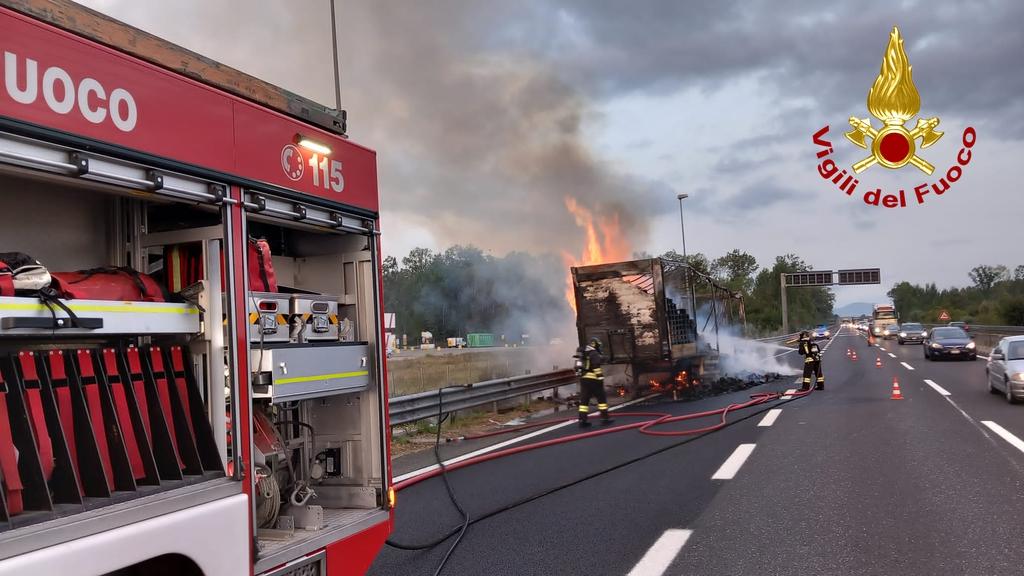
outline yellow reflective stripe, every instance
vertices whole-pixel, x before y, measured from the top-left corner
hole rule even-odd
[[[315,381],[353,378],[363,376],[367,376],[370,372],[363,370],[365,371],[350,372],[320,375],[299,377],[279,379],[273,383],[280,385]]]
[[[252,324],[256,324],[259,319],[259,314],[255,312],[250,312],[249,317],[249,323]]]
[[[120,312],[143,313],[178,314],[194,315],[200,313],[196,307],[170,307],[150,306],[142,307],[135,303],[125,302],[121,304],[100,305],[86,304],[73,304],[69,302],[63,302],[72,310],[78,312]],[[0,310],[39,311],[50,312],[49,308],[42,304],[26,303],[1,303]]]
[[[589,411],[589,406],[585,405],[580,405],[579,408],[579,412],[584,413],[588,413]]]
[[[284,325],[288,324],[288,321],[286,317],[282,314],[278,314],[276,317],[277,324],[280,325]]]
[[[600,410],[604,410],[608,409],[608,405],[606,404],[598,404],[598,409]]]

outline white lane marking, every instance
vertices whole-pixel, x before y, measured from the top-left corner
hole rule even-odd
[[[758,427],[768,427],[772,426],[782,411],[781,409],[770,409],[758,424]]]
[[[1008,442],[1010,444],[1022,452],[1024,452],[1024,440],[1022,440],[998,424],[992,421],[981,421],[981,423]]]
[[[892,358],[896,358],[898,357],[894,354],[890,352],[887,354]]]
[[[729,480],[734,478],[738,471],[755,449],[756,444],[740,444],[734,451],[714,474],[711,478],[713,480]]]
[[[905,362],[901,362],[902,366],[903,366],[907,369],[912,371],[915,370],[912,366]]]
[[[792,399],[792,394],[793,394],[797,391],[794,389],[787,389],[785,393],[780,399],[783,400],[787,400]]]
[[[557,424],[502,442],[444,461],[445,466],[498,450],[503,448],[547,433],[567,426],[576,424],[576,419]],[[438,465],[434,464],[393,478],[392,482],[397,483],[431,471],[437,469]],[[610,407],[608,411],[614,411],[646,400],[658,394],[651,395]]]
[[[925,379],[924,382],[934,389],[940,394],[944,396],[950,396],[951,393],[933,381],[929,379]]]
[[[984,356],[979,354],[977,356],[980,358],[987,360],[991,359],[987,356]]]
[[[668,568],[692,534],[693,530],[675,529],[670,529],[665,531],[659,539],[652,545],[641,559],[626,576],[661,576]]]

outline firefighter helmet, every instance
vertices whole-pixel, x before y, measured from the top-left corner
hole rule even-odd
[[[589,345],[597,350],[600,350],[602,346],[600,339],[596,337],[592,337],[589,342]]]

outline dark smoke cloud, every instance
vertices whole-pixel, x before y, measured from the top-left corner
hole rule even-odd
[[[877,74],[892,25],[900,26],[914,71],[915,82],[922,95],[922,113],[993,119],[991,130],[1005,137],[1024,138],[1024,123],[1019,113],[1024,106],[1024,38],[1019,27],[1024,18],[1024,3],[1005,0],[972,3],[914,1],[895,3],[881,0],[834,3],[803,1],[756,1],[687,2],[652,0],[624,3],[607,0],[552,0],[549,7],[569,13],[575,50],[550,42],[526,43],[529,50],[559,63],[574,83],[597,97],[636,92],[671,91],[698,85],[713,90],[743,75],[767,72],[764,88],[778,93],[781,98],[810,98],[818,118],[805,120],[813,126],[823,116],[844,118],[863,109],[867,91]]]
[[[563,196],[571,195],[600,212],[618,212],[623,227],[634,242],[645,241],[646,202],[637,202],[650,193],[651,184],[614,173],[595,157],[585,141],[583,126],[594,118],[590,100],[549,61],[505,48],[508,43],[547,27],[545,14],[532,12],[541,5],[453,0],[423,2],[338,0],[339,38],[341,48],[343,105],[349,112],[352,139],[377,150],[383,210],[391,222],[417,224],[431,232],[441,245],[475,243],[499,253],[511,250],[581,252],[583,237],[564,205]],[[88,0],[90,6],[322,102],[333,104],[328,3],[302,3],[187,0],[170,4],[113,0]],[[273,45],[272,58],[255,61],[254,44]],[[531,24],[519,31],[514,23]]]

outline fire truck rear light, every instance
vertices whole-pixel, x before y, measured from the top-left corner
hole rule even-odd
[[[296,134],[295,139],[296,142],[299,146],[320,154],[328,155],[332,152],[331,148],[323,144],[310,139],[300,134]]]
[[[264,300],[258,303],[259,310],[266,312],[276,312],[278,308],[277,302]]]
[[[396,492],[393,487],[388,487],[388,505],[389,509],[394,509],[396,505],[396,499],[397,497]]]

